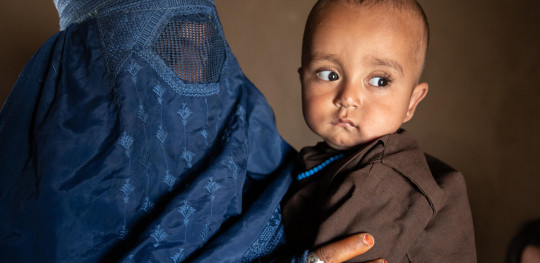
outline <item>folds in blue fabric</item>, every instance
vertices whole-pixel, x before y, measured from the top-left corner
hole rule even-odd
[[[271,109],[262,95],[242,73],[224,38],[214,5],[211,1],[186,1],[104,1],[83,12],[84,19],[63,19],[65,28],[47,41],[26,66],[0,113],[0,258],[6,262],[148,262],[229,262],[250,261],[268,256],[284,242],[279,203],[290,183],[291,162],[295,152],[278,134]],[[74,9],[65,3],[62,10]]]

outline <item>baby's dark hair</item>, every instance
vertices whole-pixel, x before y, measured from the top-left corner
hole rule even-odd
[[[307,50],[313,29],[312,27],[315,26],[315,23],[321,12],[327,4],[334,2],[339,2],[361,6],[372,7],[379,6],[383,6],[410,13],[416,16],[421,20],[423,27],[425,50],[426,53],[429,42],[429,36],[430,34],[428,21],[425,12],[419,3],[415,0],[318,0],[312,9],[308,17],[304,31],[302,47],[302,62],[304,62],[305,51]]]

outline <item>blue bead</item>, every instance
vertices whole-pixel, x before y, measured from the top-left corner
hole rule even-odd
[[[323,163],[325,166],[329,164],[330,162],[331,161],[327,160]]]
[[[335,157],[332,157],[328,160],[331,162],[333,162],[335,159]]]
[[[314,174],[312,170],[310,170],[309,173],[310,176]]]

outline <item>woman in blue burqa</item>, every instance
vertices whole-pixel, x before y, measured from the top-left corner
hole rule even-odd
[[[271,109],[261,94],[242,73],[224,38],[213,2],[208,0],[119,1],[103,0],[54,0],[60,15],[61,31],[48,40],[34,56],[21,74],[0,114],[0,260],[4,262],[182,262],[245,262],[275,258],[284,242],[279,202],[289,187],[294,150],[277,134]],[[293,260],[305,261],[306,253]]]

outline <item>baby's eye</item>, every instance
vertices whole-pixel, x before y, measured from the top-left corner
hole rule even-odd
[[[385,87],[389,85],[391,81],[390,80],[389,78],[385,77],[374,77],[370,79],[369,79],[368,83],[373,86],[380,87]]]
[[[324,71],[317,72],[317,76],[321,79],[327,81],[335,81],[339,79],[339,77],[337,73],[329,70],[322,70]]]

